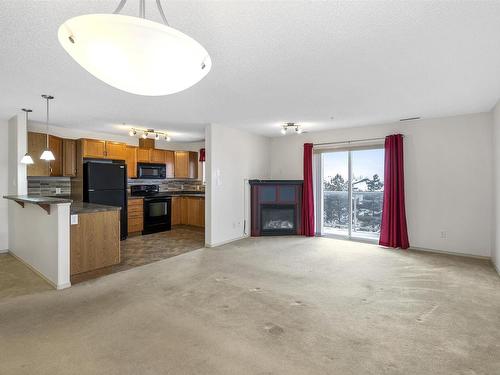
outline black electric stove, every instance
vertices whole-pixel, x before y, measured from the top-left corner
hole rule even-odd
[[[160,192],[159,185],[133,185],[130,187],[132,196],[139,196],[144,197],[144,228],[142,232],[143,234],[147,234],[171,230],[171,194]]]

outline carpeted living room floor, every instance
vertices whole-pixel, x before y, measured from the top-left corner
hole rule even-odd
[[[498,374],[500,366],[500,279],[489,261],[419,252],[386,250],[373,245],[322,238],[282,237],[277,238],[249,238],[217,248],[202,249],[76,285],[64,291],[41,291],[35,294],[1,299],[0,304],[0,374],[174,374],[345,374]]]

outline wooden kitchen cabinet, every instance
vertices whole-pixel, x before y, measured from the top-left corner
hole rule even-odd
[[[190,151],[189,153],[188,160],[188,178],[190,178],[194,179],[198,178],[198,154],[199,153]]]
[[[166,159],[165,150],[157,149],[150,149],[149,156],[149,161],[152,163],[164,164],[166,163]]]
[[[125,160],[126,158],[126,144],[124,143],[110,141],[106,141],[105,144],[105,155],[106,159],[121,160]]]
[[[82,151],[82,156],[85,158],[106,158],[106,141],[101,140],[85,139],[81,139]]]
[[[143,214],[144,216],[143,207],[143,199],[139,198],[135,199],[128,199],[128,233],[130,234],[139,232],[143,232],[142,231],[144,227]]]
[[[125,160],[127,167],[127,177],[130,178],[136,178],[137,176],[137,147],[127,145],[125,149]]]
[[[165,153],[166,174],[167,179],[168,178],[174,178],[175,176],[175,158],[174,153],[175,152],[166,150]]]
[[[62,142],[62,138],[57,137],[55,136],[49,135],[49,148],[52,152],[54,156],[55,160],[49,161],[49,176],[63,176],[63,165],[62,161],[63,157]]]
[[[28,152],[32,157],[34,164],[27,166],[27,176],[63,176],[63,139],[55,136],[49,135],[48,140],[49,149],[54,153],[55,160],[48,162],[40,159],[41,154],[47,147],[47,135],[43,133],[28,132]]]
[[[174,174],[175,178],[188,178],[189,172],[189,153],[186,151],[175,151],[175,172]]]
[[[172,225],[176,225],[180,224],[200,227],[204,227],[205,223],[205,201],[204,197],[192,197],[181,196],[177,197],[172,197]]]
[[[171,225],[177,225],[181,224],[181,202],[182,198],[180,197],[174,197],[176,196],[172,197],[171,212],[172,212],[171,217]]]
[[[71,139],[62,139],[62,151],[63,155],[62,160],[62,171],[63,176],[73,177],[77,175],[76,150],[76,141]]]
[[[150,157],[150,149],[140,148],[140,146],[137,150],[137,162],[149,163]]]
[[[120,211],[114,210],[113,211],[86,213],[78,214],[78,224],[70,225],[70,270],[71,276],[111,266],[120,262]]]
[[[27,176],[49,176],[49,165],[46,161],[39,159],[42,153],[46,147],[47,143],[47,138],[46,134],[32,132],[28,132],[28,152],[31,156],[34,162],[35,163],[27,166]]]
[[[175,178],[197,178],[198,163],[198,159],[197,152],[187,151],[175,151]]]

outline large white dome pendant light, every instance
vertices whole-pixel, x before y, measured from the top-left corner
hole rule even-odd
[[[61,25],[58,31],[59,42],[74,60],[95,77],[116,88],[134,94],[152,96],[168,95],[184,90],[194,85],[207,75],[212,65],[210,56],[203,46],[187,35],[169,26],[159,0],[155,0],[164,24],[145,19],[145,0],[140,0],[140,17],[133,17],[118,14],[128,0],[121,0],[114,14],[92,14],[79,16],[69,19]]]
[[[22,164],[29,165],[34,164],[34,162],[31,156],[27,151],[24,156],[22,158],[20,162]],[[26,126],[28,126],[28,116],[31,111],[32,113],[32,110],[30,109],[22,108],[22,111],[24,111],[26,115]]]
[[[52,152],[49,148],[49,100],[55,99],[53,98],[55,97],[48,95],[42,95],[42,98],[46,99],[46,112],[47,110],[46,117],[46,137],[47,141],[46,148],[42,153],[40,157],[41,160],[51,161],[56,159],[55,158]]]

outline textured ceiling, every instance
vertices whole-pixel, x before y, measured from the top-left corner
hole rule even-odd
[[[163,97],[142,97],[121,92],[97,80],[71,59],[57,42],[57,29],[62,22],[73,16],[89,13],[111,13],[119,1],[54,0],[50,1],[2,0],[0,4],[0,118],[6,119],[23,107],[34,108],[33,119],[44,121],[44,105],[39,95],[46,92],[55,95],[51,122],[57,125],[124,134],[121,123],[173,131],[177,141],[202,139],[205,123],[216,123],[243,128],[260,134],[278,136],[280,122],[291,121],[302,123],[308,131],[381,123],[414,116],[430,117],[488,111],[500,97],[500,1],[422,2],[396,1],[392,2],[242,1],[162,1],[170,24],[198,40],[211,54],[214,68],[199,84],[183,92]],[[138,15],[138,0],[129,0],[122,14]],[[159,21],[153,0],[147,0],[147,17]]]

